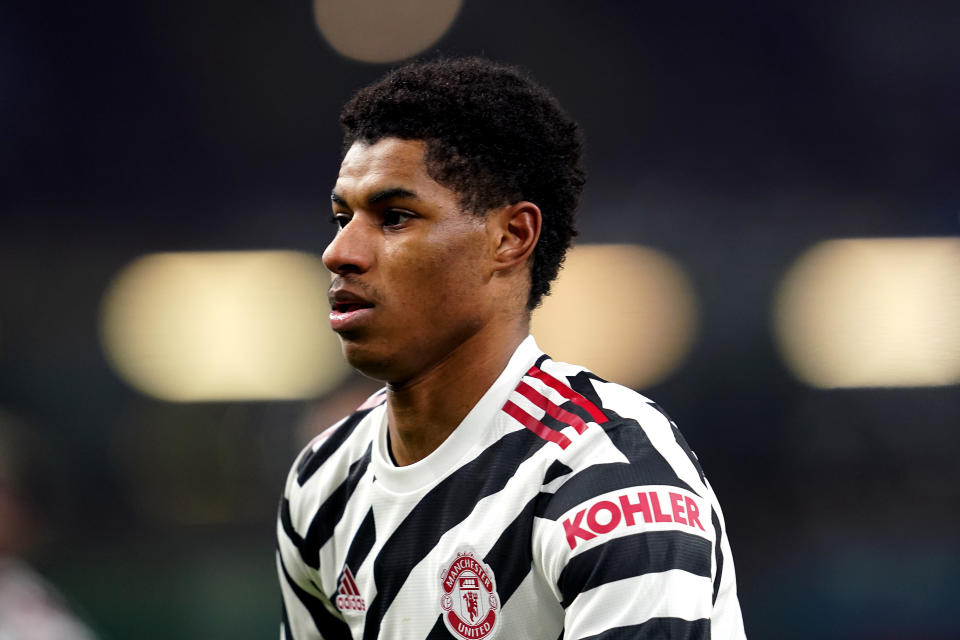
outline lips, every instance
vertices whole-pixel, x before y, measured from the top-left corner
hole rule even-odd
[[[372,308],[373,305],[369,303],[355,302],[336,302],[331,306],[333,313],[344,314],[351,313],[351,312],[366,308]]]
[[[364,321],[372,312],[375,304],[358,293],[344,288],[337,288],[330,291],[328,296],[331,308],[330,319],[331,328],[338,333],[358,328],[362,325]]]

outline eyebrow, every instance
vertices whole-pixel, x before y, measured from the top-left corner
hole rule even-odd
[[[420,197],[415,192],[399,187],[395,187],[378,191],[367,198],[368,204],[372,205],[386,200],[404,198],[416,198]],[[342,206],[347,206],[346,200],[335,192],[331,193],[331,201]]]

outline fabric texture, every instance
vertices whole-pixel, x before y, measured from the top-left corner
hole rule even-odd
[[[485,639],[744,638],[731,552],[719,504],[695,457],[675,425],[657,405],[630,389],[602,380],[584,368],[550,360],[529,336],[517,349],[504,371],[452,434],[427,458],[402,468],[392,465],[387,450],[384,390],[310,443],[290,470],[279,512],[277,564],[284,606],[281,639]]]

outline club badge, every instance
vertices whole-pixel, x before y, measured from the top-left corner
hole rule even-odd
[[[456,557],[441,573],[441,588],[440,605],[444,622],[449,631],[456,637],[466,640],[478,640],[492,638],[498,626],[500,605],[496,590],[493,573],[472,551],[459,551]]]

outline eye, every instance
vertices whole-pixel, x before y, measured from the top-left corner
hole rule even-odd
[[[415,217],[411,212],[400,209],[387,209],[383,215],[383,225],[387,227],[399,227]]]
[[[338,228],[342,229],[348,224],[352,217],[348,214],[343,212],[334,212],[331,217],[330,220],[331,223],[338,226]]]

